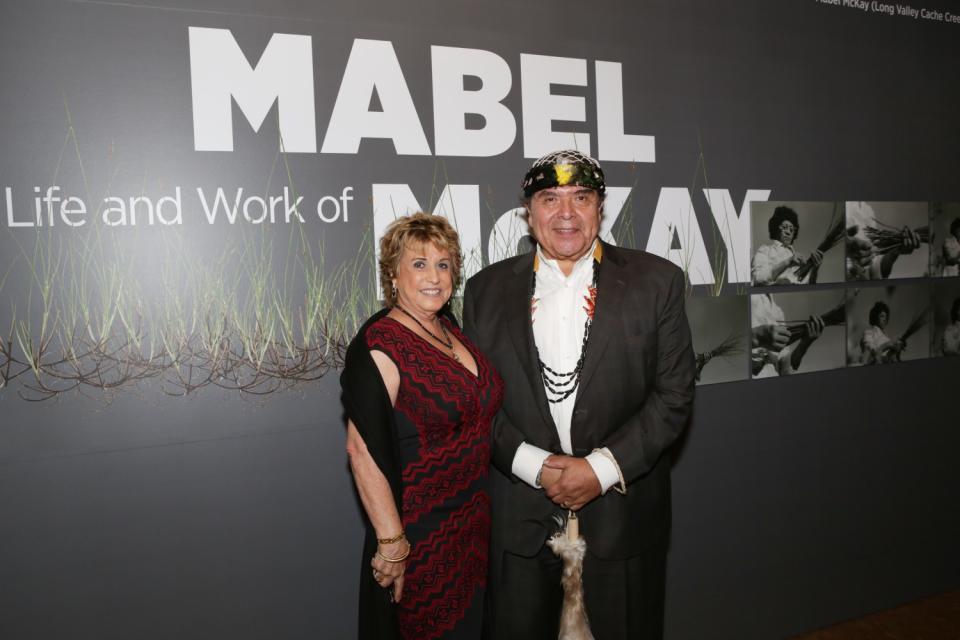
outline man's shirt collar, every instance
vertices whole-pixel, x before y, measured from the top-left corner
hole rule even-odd
[[[578,259],[571,270],[570,277],[574,276],[590,266],[595,258],[599,263],[602,259],[602,245],[598,239],[595,239],[591,250],[588,251]],[[537,244],[534,265],[534,271],[538,272],[541,264],[545,264],[549,273],[565,279],[569,276],[564,275],[560,268],[557,260],[545,257],[539,244]]]

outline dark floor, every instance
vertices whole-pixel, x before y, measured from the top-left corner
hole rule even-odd
[[[903,605],[899,607],[835,625],[815,632],[796,637],[794,640],[960,640],[960,590],[958,590]]]

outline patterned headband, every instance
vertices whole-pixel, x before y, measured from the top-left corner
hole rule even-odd
[[[557,186],[582,186],[596,190],[601,199],[605,196],[605,181],[603,172],[598,162],[591,157],[574,150],[563,150],[548,154],[536,160],[526,174],[522,186],[524,197],[529,198],[538,191]]]

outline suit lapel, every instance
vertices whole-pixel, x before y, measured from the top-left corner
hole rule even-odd
[[[609,244],[603,243],[603,255],[598,276],[596,307],[577,392],[575,407],[579,406],[584,390],[589,384],[601,361],[605,350],[612,334],[616,333],[616,325],[621,321],[620,314],[622,307],[622,301],[626,291],[626,283],[622,273],[624,257]]]
[[[546,425],[550,427],[552,434],[551,439],[557,439],[556,426],[550,413],[549,406],[541,378],[532,330],[530,289],[533,276],[533,257],[536,252],[531,252],[528,259],[519,261],[514,270],[515,276],[504,291],[503,300],[508,301],[507,320],[508,331],[516,352],[526,374],[539,409]]]

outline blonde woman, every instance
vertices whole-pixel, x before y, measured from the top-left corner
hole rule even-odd
[[[501,405],[503,389],[501,378],[484,356],[464,336],[448,313],[448,303],[460,280],[462,261],[457,234],[444,217],[420,213],[395,220],[381,240],[379,269],[386,307],[367,321],[349,347],[341,383],[348,421],[347,446],[352,473],[365,511],[367,531],[362,560],[359,633],[361,638],[480,638],[485,591],[490,525],[490,503],[487,491],[491,421]]]

